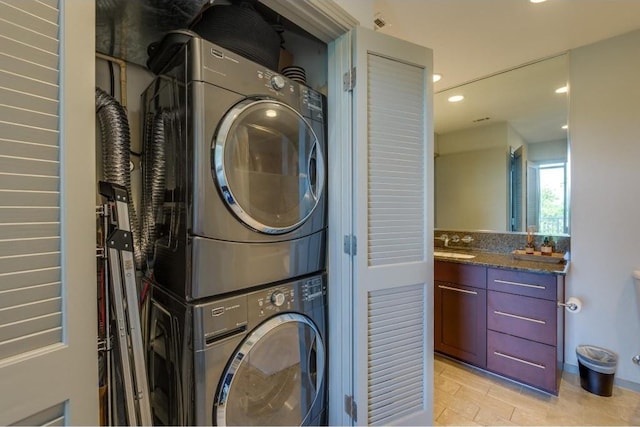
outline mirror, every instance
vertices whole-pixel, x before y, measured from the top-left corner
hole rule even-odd
[[[569,234],[568,213],[569,168],[567,127],[568,111],[568,56],[565,54],[536,62],[436,93],[434,97],[435,159],[435,227],[440,229],[493,231],[500,232],[526,232],[528,226],[534,226],[537,233],[559,235]],[[450,97],[462,94],[464,100],[451,103]]]

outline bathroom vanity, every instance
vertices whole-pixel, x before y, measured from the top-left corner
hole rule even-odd
[[[564,309],[556,303],[564,301],[564,280],[568,265],[516,260],[508,254],[479,253],[472,259],[452,259],[436,256],[434,268],[434,347],[436,351],[486,370],[552,394],[557,395],[564,361]]]

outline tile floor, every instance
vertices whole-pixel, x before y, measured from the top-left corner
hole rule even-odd
[[[603,397],[587,392],[580,387],[578,375],[565,373],[561,383],[559,397],[551,396],[480,371],[437,355],[434,362],[434,424],[442,426],[453,425],[630,425],[640,425],[640,393],[614,386],[613,397]]]

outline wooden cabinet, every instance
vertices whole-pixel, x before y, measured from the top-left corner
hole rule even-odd
[[[479,367],[553,394],[557,394],[564,360],[564,310],[557,307],[557,301],[564,301],[564,275],[535,273],[452,262],[436,261],[434,275],[434,326],[435,350]]]
[[[435,262],[435,270],[434,305],[435,309],[434,324],[435,350],[467,362],[479,367],[486,367],[486,268],[478,266],[443,262]]]
[[[564,309],[558,308],[557,301],[564,301],[564,276],[549,274],[539,274],[493,268],[489,268],[487,274],[487,369],[557,395],[564,358]]]

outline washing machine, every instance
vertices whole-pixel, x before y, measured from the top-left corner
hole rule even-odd
[[[221,297],[194,304],[181,300],[161,286],[152,287],[147,359],[154,425],[326,425],[326,279],[324,275],[316,275],[229,297]]]
[[[164,200],[160,209],[154,267],[155,280],[189,301],[229,293],[320,271],[325,268],[326,222],[326,123],[325,119],[326,97],[306,86],[198,37],[188,37],[187,42],[162,43],[155,54],[166,53],[162,70],[143,95],[144,121],[152,124],[152,117],[161,117],[161,130],[145,124],[145,140],[160,139],[166,163]],[[146,162],[146,170],[154,169],[155,165]],[[157,184],[145,182],[145,188],[151,188]]]

